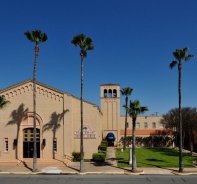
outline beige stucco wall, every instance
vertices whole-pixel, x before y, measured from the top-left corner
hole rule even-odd
[[[80,99],[76,98],[71,95],[44,85],[39,83],[35,86],[37,87],[36,100],[36,108],[37,118],[36,125],[40,130],[40,144],[42,144],[42,140],[46,138],[46,146],[41,145],[40,152],[40,158],[53,158],[53,134],[52,130],[42,131],[44,125],[51,122],[51,118],[55,118],[65,110],[69,110],[65,114],[63,118],[60,122],[60,128],[57,129],[55,137],[57,140],[57,152],[55,152],[55,158],[61,159],[63,155],[67,153],[71,155],[73,151],[80,151],[79,142],[80,139],[74,139],[74,131],[79,130],[80,126]],[[27,109],[28,114],[32,114],[33,110],[33,86],[32,81],[26,81],[23,83],[21,83],[1,91],[0,95],[4,95],[11,103],[4,109],[0,111],[0,158],[17,158],[21,159],[23,156],[23,130],[26,128],[33,128],[33,117],[29,115],[29,117],[19,121],[19,133],[18,140],[17,149],[13,147],[13,142],[17,137],[17,124],[5,126],[11,121],[13,117],[13,113],[18,116],[23,114],[22,112]],[[96,131],[96,139],[84,139],[84,146],[85,158],[91,158],[93,152],[97,152],[102,136],[102,114],[100,110],[96,105],[86,102],[84,102],[84,123],[91,127],[93,131]],[[8,137],[9,147],[8,153],[4,151],[4,139]]]
[[[102,139],[102,124],[101,122],[102,116],[100,111],[96,105],[88,103],[89,102],[84,102],[83,105],[83,124],[91,127],[92,131],[96,131],[96,139],[88,139],[84,138],[84,158],[92,158],[92,153],[94,153],[98,151],[98,146],[100,143]],[[74,105],[73,112],[73,130],[72,134],[74,135],[74,131],[76,131],[80,130],[81,123],[80,112],[80,101],[77,99],[73,98],[73,107]],[[80,151],[80,139],[76,138],[74,138],[73,151]]]
[[[162,116],[138,116],[136,122],[136,123],[139,122],[140,124],[140,128],[138,129],[144,129],[144,124],[146,121],[148,125],[147,129],[152,129],[152,123],[155,122],[156,124],[156,128],[154,129],[162,129],[160,125],[161,125],[160,120],[161,122]],[[120,119],[120,125],[119,123],[120,129],[124,129],[125,125],[125,116],[121,116]],[[127,118],[128,125],[129,125],[128,129],[131,129],[132,127],[132,119],[129,115]]]

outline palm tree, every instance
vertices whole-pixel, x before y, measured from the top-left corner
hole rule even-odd
[[[128,105],[128,96],[130,96],[133,90],[132,88],[128,87],[124,88],[123,87],[121,91],[120,89],[121,94],[125,96],[126,96],[125,99],[125,106],[127,109]],[[124,141],[123,150],[125,151],[126,146],[126,142],[127,130],[127,111],[126,109],[125,122],[125,126],[124,137]]]
[[[71,42],[73,44],[76,46],[79,46],[81,50],[80,49],[81,63],[81,99],[80,97],[81,103],[81,125],[80,142],[80,172],[84,172],[84,167],[83,144],[83,69],[84,57],[88,56],[87,55],[87,50],[93,50],[94,48],[94,44],[93,46],[92,39],[88,37],[87,38],[84,34],[80,34],[76,36],[75,35]]]
[[[183,172],[184,168],[183,163],[183,157],[182,150],[183,146],[182,141],[182,121],[181,104],[182,97],[181,94],[181,86],[182,68],[182,61],[187,61],[195,56],[190,54],[188,55],[186,55],[186,54],[189,49],[189,48],[186,47],[182,49],[177,49],[175,50],[177,51],[173,52],[173,56],[174,56],[176,60],[171,62],[169,66],[171,69],[176,66],[177,63],[178,65],[178,88],[179,110],[179,142],[179,172]]]
[[[129,107],[124,106],[128,112],[130,116],[131,118],[132,116],[132,171],[135,172],[137,171],[136,160],[136,151],[135,144],[136,140],[135,142],[136,136],[136,124],[137,116],[140,114],[145,113],[143,112],[148,111],[148,107],[146,106],[141,106],[139,100],[131,101],[130,99],[130,102]]]
[[[7,100],[6,100],[4,96],[0,96],[0,109],[2,109],[9,103],[11,102]]]
[[[33,171],[34,173],[37,169],[37,157],[36,140],[36,67],[38,59],[39,46],[38,48],[39,43],[44,42],[48,39],[47,35],[39,30],[34,30],[30,32],[28,31],[23,34],[28,38],[26,39],[30,40],[30,41],[35,43],[35,57],[34,62],[33,79],[33,103],[34,125],[34,145],[33,162]]]
[[[56,137],[56,133],[57,131],[61,126],[60,121],[61,123],[61,121],[64,117],[65,113],[69,111],[68,109],[64,110],[62,113],[58,114],[56,113],[58,112],[53,112],[51,115],[49,123],[45,124],[43,127],[43,132],[45,131],[52,130],[53,136],[53,141]],[[55,159],[55,155],[53,150],[53,159]],[[64,134],[63,135],[64,137]],[[64,142],[64,139],[63,140]]]

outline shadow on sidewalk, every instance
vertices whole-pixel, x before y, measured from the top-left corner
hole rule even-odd
[[[33,168],[30,168],[24,161],[22,162],[25,167],[26,168],[30,170],[31,171],[33,171]]]

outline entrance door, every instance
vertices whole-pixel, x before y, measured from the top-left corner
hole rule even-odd
[[[108,133],[106,137],[108,144],[108,146],[114,146],[115,136],[111,131],[110,133]]]
[[[23,158],[33,158],[34,147],[33,136],[33,128],[27,128],[29,129],[24,129],[23,134]],[[36,140],[37,154],[37,158],[40,158],[40,130],[38,129],[36,129]]]

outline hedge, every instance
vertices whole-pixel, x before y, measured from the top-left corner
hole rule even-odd
[[[99,145],[98,149],[103,151],[107,151],[107,146]]]
[[[93,161],[96,162],[104,162],[105,160],[105,154],[101,153],[93,153],[92,158]]]
[[[72,153],[73,159],[73,161],[77,162],[80,161],[80,152],[74,152]]]
[[[98,150],[98,153],[101,153],[105,155],[106,158],[106,156],[107,152],[102,150]]]

